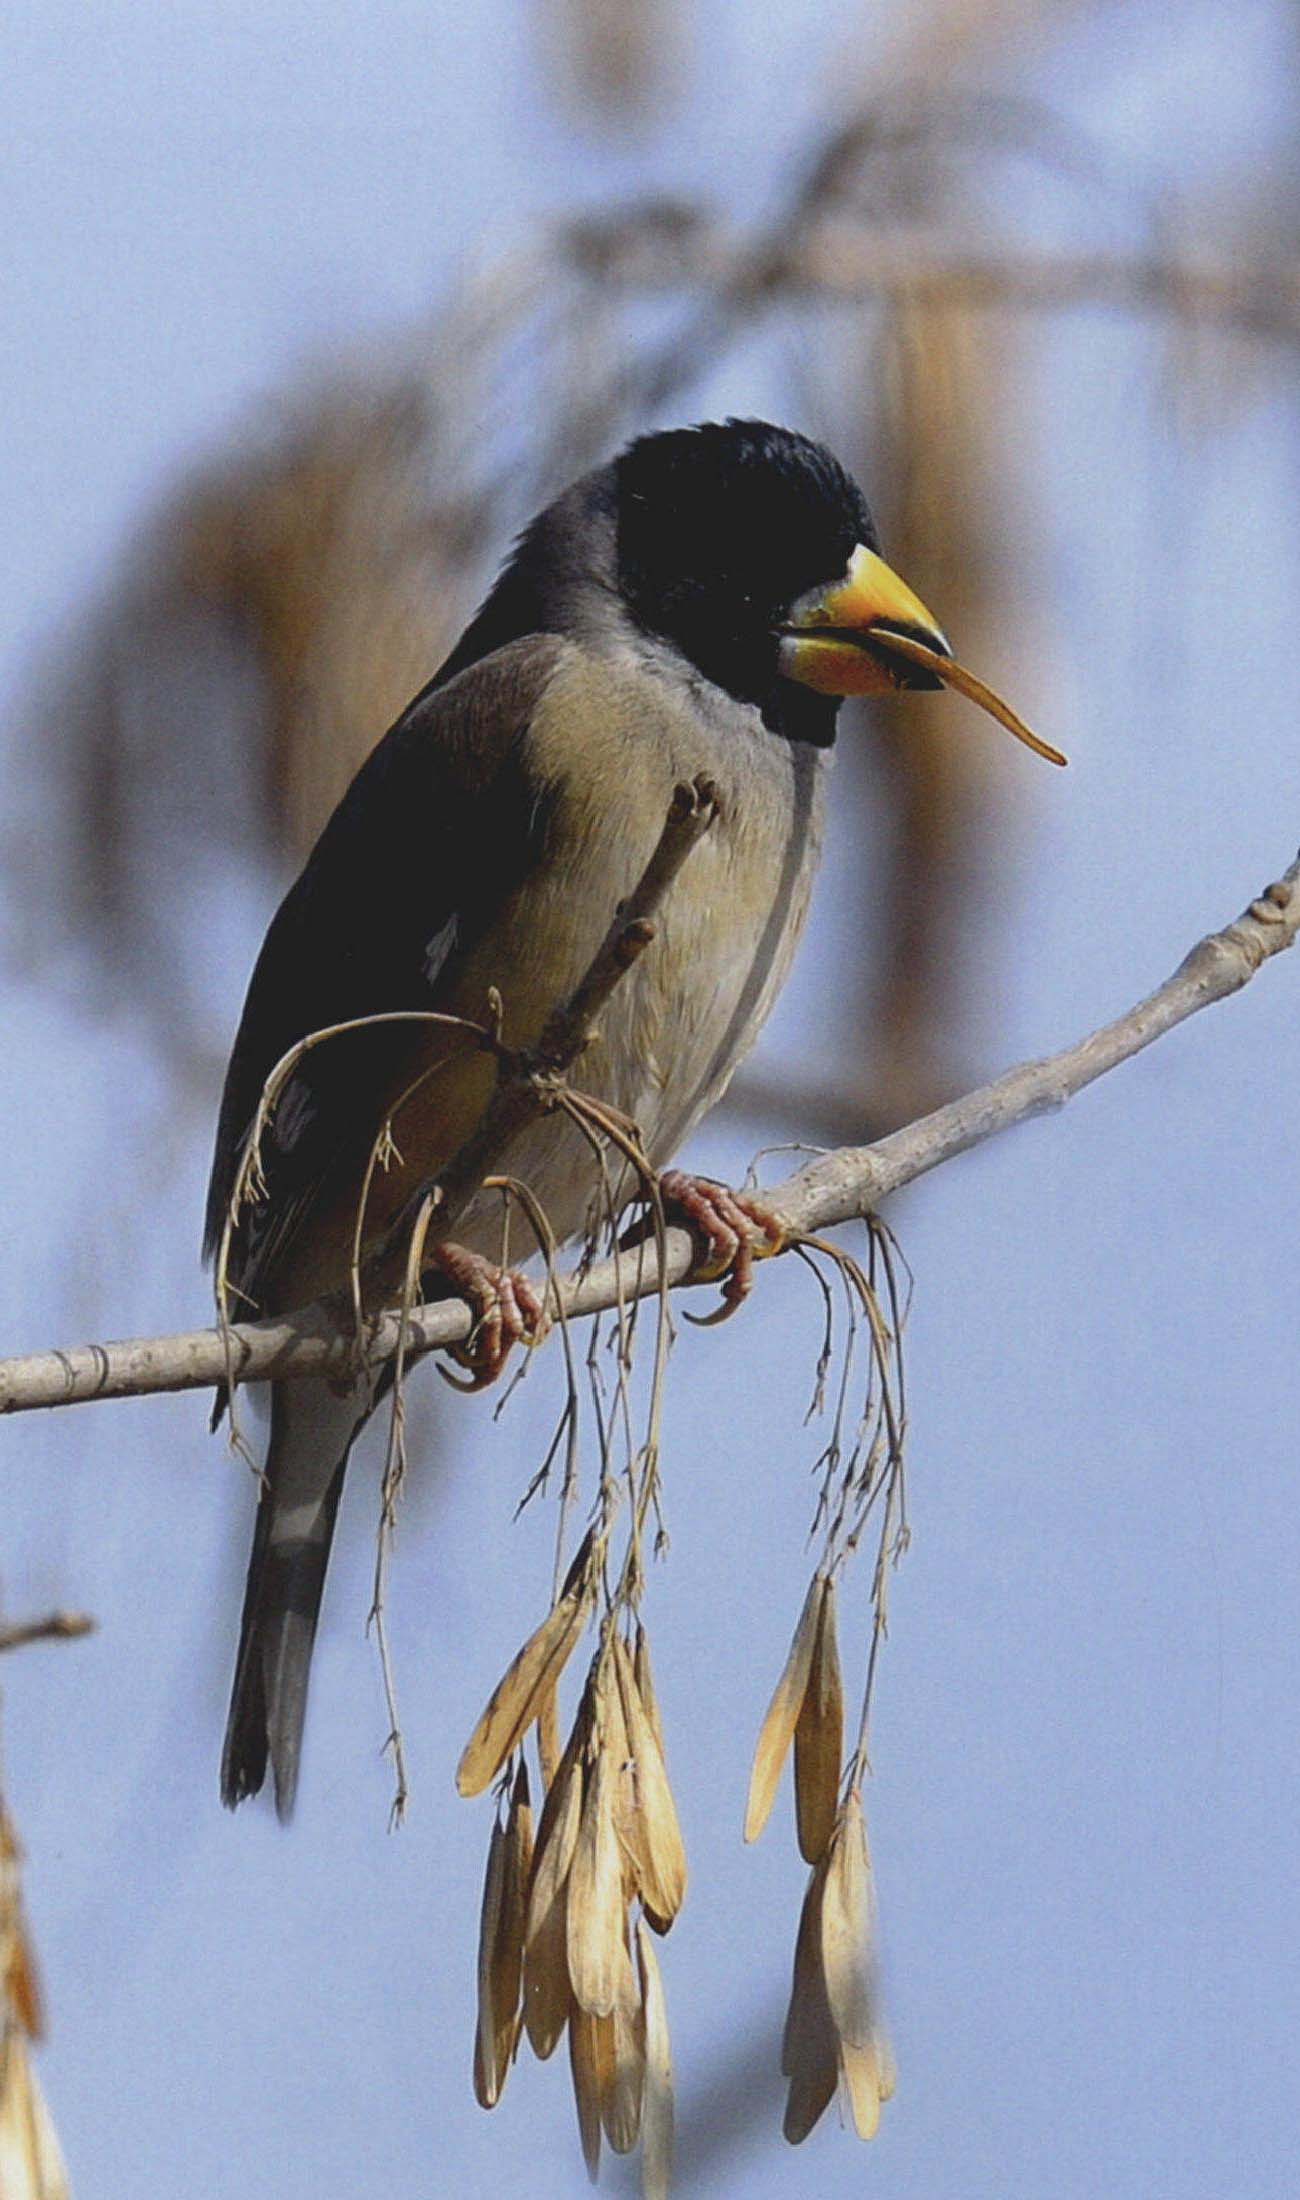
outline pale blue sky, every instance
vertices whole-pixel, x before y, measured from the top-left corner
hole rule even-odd
[[[870,2150],[829,2123],[798,2153],[780,2141],[776,2080],[745,2141],[683,2189],[764,2199],[957,2200],[1290,2200],[1300,1992],[1296,1433],[1294,1105],[1299,969],[1283,966],[1076,1105],[942,1172],[893,1215],[918,1281],[910,1341],[914,1545],[896,1586],[869,1798],[901,2085]],[[469,2092],[473,1948],[488,1809],[456,1800],[451,1769],[481,1700],[545,1594],[547,1518],[511,1525],[545,1381],[534,1378],[498,1426],[481,1400],[441,1415],[443,1467],[411,1490],[391,1615],[416,1794],[407,1830],[389,1837],[378,1674],[364,1635],[375,1488],[353,1473],[322,1631],[300,1807],[287,1834],[263,1810],[220,1811],[215,1772],[249,1523],[249,1490],[192,1399],[150,1400],[6,1426],[2,1591],[14,1611],[77,1603],[102,1621],[94,1642],[15,1658],[6,1672],[5,1757],[54,2022],[42,2069],[82,2200],[279,2200],[585,2190],[565,2070],[522,2061],[492,2118]],[[0,31],[0,343],[0,672],[5,700],[167,482],[305,358],[419,313],[475,254],[517,240],[539,212],[633,187],[699,188],[743,220],[768,203],[829,85],[870,82],[877,13],[714,4],[663,121],[617,150],[548,103],[527,8],[44,5]],[[1029,782],[1007,868],[987,1018],[989,1068],[1062,1042],[1129,1001],[1288,861],[1300,836],[1294,375],[1229,354],[1243,396],[1227,428],[1177,422],[1152,334],[1102,314],[1065,321],[1019,376],[1023,539],[997,546],[1023,578],[1027,643],[1007,637],[1017,701],[1072,753],[1068,779],[1005,758]],[[683,1339],[672,1373],[667,1470],[673,1553],[652,1584],[650,1621],[694,1876],[664,1967],[687,2115],[749,2037],[777,2044],[802,1879],[785,1807],[756,1852],[739,1843],[748,1750],[803,1594],[811,1437],[801,1424],[817,1309],[786,1263],[726,1332]],[[209,1134],[127,1022],[90,1023],[48,984],[7,979],[0,1089],[4,1347],[183,1325],[205,1316],[195,1249]],[[1008,79],[1050,98],[1132,176],[1275,211],[1265,184],[1291,95],[1281,6],[1093,11]],[[837,926],[834,851],[810,945],[768,1044],[772,1066],[807,1054],[853,945]],[[274,883],[267,879],[199,973],[216,1034],[231,1028]],[[1124,220],[1015,173],[1026,221],[1050,235],[1128,236]],[[710,383],[710,410],[774,403],[752,372]],[[695,1158],[735,1173],[748,1157],[735,1131],[711,1131]],[[845,1603],[847,1654],[866,1628],[866,1571]]]

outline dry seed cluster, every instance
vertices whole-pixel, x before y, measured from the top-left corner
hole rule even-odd
[[[8,1816],[0,1802],[0,2193],[4,2200],[68,2200],[68,2187],[60,2149],[30,2061],[29,2044],[42,2036],[43,2022],[35,1966],[23,1915],[19,1877],[19,1846]]]
[[[878,2128],[881,2105],[894,2091],[894,2067],[880,2014],[876,1973],[874,1892],[860,1791],[861,1759],[854,1756],[844,1799],[840,1798],[844,1725],[834,1577],[819,1571],[810,1585],[789,1654],[758,1738],[749,1792],[744,1837],[754,1841],[768,1821],[783,1768],[793,1743],[797,1831],[801,1855],[812,1868],[800,1918],[791,1995],[782,2044],[782,2069],[789,2082],[783,2130],[791,2144],[806,2138],[840,2088],[842,2104],[861,2138],[871,2138]]]
[[[462,1756],[457,1782],[463,1795],[479,1794],[500,1774],[499,1807],[489,1846],[480,1929],[474,2084],[481,2105],[496,2105],[523,2032],[539,2059],[550,2057],[566,2030],[583,2153],[594,2179],[604,2137],[617,2154],[641,2144],[644,2190],[651,2200],[668,2194],[673,2140],[672,2064],[663,1991],[651,1933],[667,1933],[684,1899],[687,1863],[663,1754],[662,1734],[644,1632],[639,1623],[630,1648],[612,1614],[603,1626],[567,1744],[556,1760],[556,1685],[586,1621],[591,1590],[571,1573],[570,1584],[502,1678]],[[535,1839],[527,1769],[518,1747],[535,1725],[546,1793]]]
[[[611,1456],[613,1427],[590,1356],[602,1470],[595,1517],[550,1611],[510,1664],[465,1749],[457,1777],[462,1794],[475,1795],[497,1782],[498,1810],[489,1849],[481,1922],[475,2092],[485,2107],[497,2102],[523,2032],[539,2057],[548,2058],[566,2032],[583,2150],[594,2178],[604,2140],[618,2153],[641,2144],[645,2192],[667,2194],[672,2146],[672,2068],[653,1934],[669,1929],[685,1893],[685,1863],[638,1609],[644,1582],[641,1539],[658,1491],[658,1428],[668,1327],[661,1305],[647,1443],[633,1446],[626,1400],[636,1310],[619,1317],[616,1391],[628,1432],[629,1544],[615,1587],[607,1570],[611,1526],[620,1502]],[[830,1438],[817,1464],[823,1554],[758,1741],[744,1831],[752,1841],[767,1823],[787,1756],[794,1750],[798,1845],[811,1873],[802,1908],[781,2063],[790,2084],[783,2129],[793,2143],[806,2137],[839,2091],[844,2111],[861,2137],[873,2136],[895,2079],[878,2007],[872,1880],[861,1801],[876,1654],[887,1627],[887,1578],[907,1539],[902,1487],[905,1413],[898,1345],[906,1309],[895,1282],[893,1241],[882,1225],[871,1223],[866,1268],[841,1249],[810,1238],[803,1250],[829,1262],[843,1287],[849,1322]],[[875,1512],[879,1528],[873,1584],[874,1623],[858,1735],[847,1762],[835,1584]],[[604,1592],[599,1637],[568,1743],[561,1751],[556,1686]],[[534,1727],[545,1797],[536,1833],[522,1746]],[[828,1318],[813,1407],[819,1411],[834,1353],[831,1288],[822,1280]],[[866,1395],[856,1416],[849,1406],[857,1337],[866,1335]],[[569,1464],[561,1513],[577,1486]]]

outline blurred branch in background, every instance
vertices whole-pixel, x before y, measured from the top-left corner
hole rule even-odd
[[[1034,592],[1017,562],[1009,330],[1029,344],[1028,319],[1089,306],[1292,344],[1300,338],[1300,266],[1257,263],[1248,249],[1213,260],[1174,253],[1139,206],[1144,242],[1130,251],[1026,242],[980,187],[994,163],[1012,159],[1049,171],[1075,191],[1080,229],[1116,203],[1081,144],[1023,101],[897,91],[816,139],[772,220],[746,232],[688,203],[658,200],[560,222],[467,282],[435,316],[286,393],[179,487],[31,685],[24,708],[31,814],[8,828],[24,960],[73,944],[92,947],[98,1001],[143,1006],[177,1065],[209,1089],[225,1042],[195,998],[189,925],[222,920],[233,861],[263,879],[295,868],[364,754],[436,667],[472,609],[510,535],[538,502],[637,428],[690,412],[702,385],[760,333],[793,345],[789,404],[808,411],[876,486],[889,551],[972,651],[1001,660]],[[782,1083],[781,1114],[792,1129],[832,1140],[878,1133],[960,1087],[979,1048],[961,967],[988,955],[989,852],[1014,792],[983,750],[940,732],[920,695],[843,772],[836,830],[878,858],[852,864],[844,933],[856,943],[850,1046],[802,1092]],[[597,45],[609,12],[573,3],[573,19]],[[774,1095],[753,1075],[733,1103],[769,1112]]]
[[[600,121],[625,127],[654,108],[674,82],[683,26],[674,0],[578,0],[541,0],[550,35],[555,86],[562,95],[574,97]]]

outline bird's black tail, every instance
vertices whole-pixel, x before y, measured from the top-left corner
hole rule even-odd
[[[350,1449],[370,1404],[354,1392],[343,1398],[313,1383],[274,1386],[271,1434],[246,1585],[241,1633],[221,1768],[221,1798],[230,1808],[261,1789],[270,1761],[278,1816],[286,1820],[292,1811],[297,1784],[311,1660],[333,1533]]]

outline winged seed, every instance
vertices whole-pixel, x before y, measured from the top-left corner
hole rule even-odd
[[[628,1806],[626,1837],[647,1906],[665,1929],[675,1919],[684,1899],[688,1877],[685,1850],[662,1750],[637,1683],[634,1666],[622,1642],[615,1637],[615,1666],[632,1767],[631,1781],[623,1789]]]
[[[843,1692],[837,1637],[837,1596],[833,1578],[823,1583],[807,1690],[799,1713],[794,1736],[796,1816],[800,1851],[806,1862],[816,1865],[830,1841],[836,1819],[842,1758],[844,1713]]]
[[[43,2037],[45,2027],[41,1992],[32,1949],[20,1920],[15,1925],[11,1919],[12,1934],[9,1953],[8,1994],[13,2018],[30,2039],[39,2041]]]
[[[846,2041],[841,2043],[840,2067],[843,2095],[856,2133],[863,2141],[875,2137],[879,2128],[882,2093],[878,2057],[875,2047],[859,2048]]]
[[[661,1752],[664,1753],[664,1734],[654,1684],[647,1637],[643,1625],[638,1621],[634,1655],[634,1671],[637,1687]]]
[[[597,2018],[576,2005],[572,2009],[569,2026],[570,2065],[581,2142],[589,2177],[594,2185],[598,2178],[601,2148],[601,2103],[605,2086],[604,2073],[610,2059],[612,2045],[610,2020]]]
[[[543,1690],[537,1714],[537,1748],[544,1790],[548,1792],[553,1784],[562,1754],[559,1724],[558,1687],[552,1679]]]
[[[505,2074],[497,2064],[497,2024],[493,1993],[494,1960],[506,1873],[507,1842],[505,1830],[499,1820],[494,1820],[489,1846],[481,1909],[478,1957],[478,2000],[474,2076],[475,2095],[482,2107],[492,2108],[499,2098]]]
[[[754,1841],[763,1830],[770,1815],[781,1773],[792,1741],[808,1685],[821,1600],[823,1577],[818,1573],[811,1582],[786,1662],[759,1733],[751,1777],[744,1831],[745,1841]]]
[[[527,1907],[524,1964],[524,2020],[530,2043],[539,2059],[550,2057],[563,2032],[572,2001],[567,1955],[567,1909],[568,1881],[580,1826],[582,1806],[582,1779],[576,1732],[548,1794],[539,1831]]]
[[[505,1863],[491,1962],[491,1997],[496,2029],[496,2059],[500,2091],[517,2043],[527,1900],[533,1853],[532,1811],[526,1767],[521,1759],[514,1781],[505,1832]]]
[[[623,1921],[620,1854],[613,1819],[613,1766],[607,1749],[598,1749],[594,1767],[585,1779],[582,1816],[569,1879],[566,1942],[569,1975],[577,2004],[592,2016],[607,2017],[612,2013],[616,1994]]]
[[[611,2020],[612,2057],[607,2086],[602,2098],[602,2121],[606,2137],[614,2152],[626,2155],[636,2144],[640,2129],[645,2076],[645,2026],[638,1981],[625,1938],[621,1941],[618,1986]]]
[[[457,1771],[457,1788],[466,1799],[485,1791],[540,1710],[546,1692],[554,1686],[580,1636],[586,1615],[586,1601],[580,1586],[568,1589],[519,1651],[496,1688],[463,1751]]]
[[[821,1904],[826,1868],[825,1860],[813,1869],[802,1907],[794,1961],[791,1995],[783,2036],[781,2067],[790,2082],[783,2124],[784,2136],[790,2144],[799,2144],[811,2132],[834,2096],[839,2070],[838,2044],[820,1961]]]
[[[641,2125],[643,2192],[646,2200],[669,2200],[674,2150],[674,2093],[671,2048],[662,1983],[652,1939],[643,1920],[637,1920],[636,1942],[645,2036],[645,2074]]]
[[[849,1798],[828,1853],[820,1919],[821,1960],[832,2019],[841,2041],[864,2051],[874,2045],[877,2017],[873,1975],[871,1874],[861,1804],[856,1794]]]

